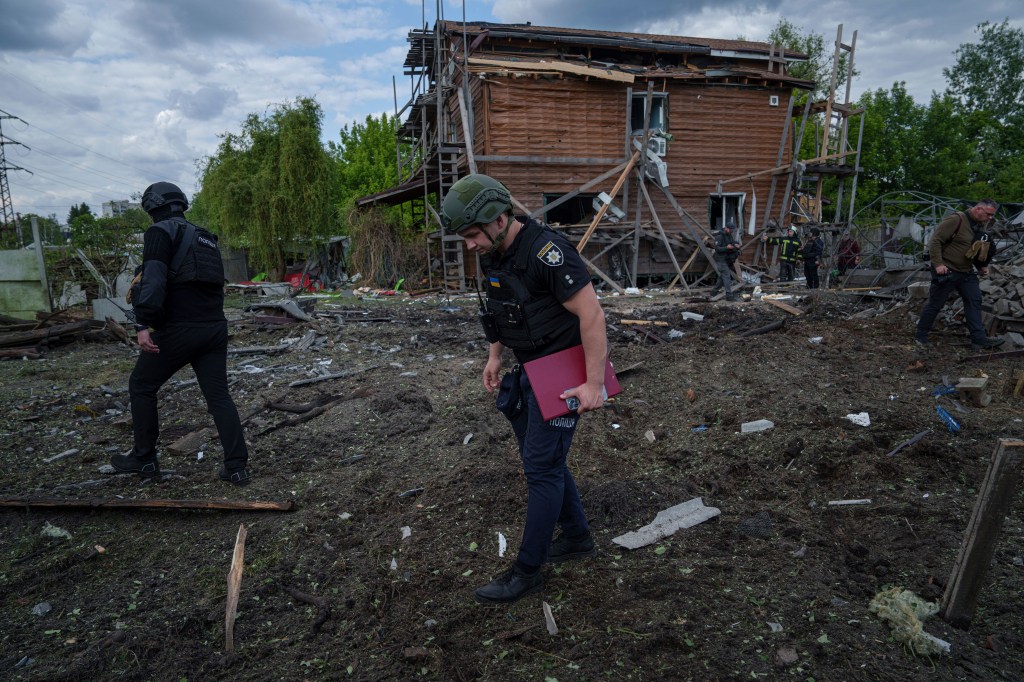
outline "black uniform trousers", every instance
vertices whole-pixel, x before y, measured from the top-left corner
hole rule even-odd
[[[517,560],[523,567],[538,568],[545,563],[556,525],[569,537],[580,537],[589,532],[589,527],[575,481],[567,465],[567,456],[579,418],[575,413],[551,420],[544,420],[526,372],[513,372],[505,376],[498,398],[499,407],[511,423],[518,444],[528,490],[528,498],[526,520]],[[502,407],[509,402],[508,391],[513,388],[510,380],[518,379],[519,395],[512,398],[513,402],[521,401],[519,410]]]
[[[804,259],[804,269],[807,287],[812,289],[819,288],[820,283],[817,259]]]
[[[225,468],[230,471],[246,466],[248,453],[237,409],[228,391],[226,365],[228,335],[226,321],[200,326],[169,326],[152,333],[152,340],[161,349],[159,353],[142,352],[130,377],[129,384],[134,440],[134,455],[142,459],[156,458],[156,445],[159,434],[157,394],[161,386],[186,364],[191,364],[207,404],[208,412],[212,415],[224,450]]]

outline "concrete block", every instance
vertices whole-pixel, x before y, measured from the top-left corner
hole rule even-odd
[[[912,299],[927,299],[930,286],[929,282],[913,282],[907,286],[908,291]]]
[[[125,311],[130,310],[130,306],[122,300],[106,298],[97,298],[92,301],[93,313],[93,319],[103,321],[108,316],[120,323],[129,322]]]

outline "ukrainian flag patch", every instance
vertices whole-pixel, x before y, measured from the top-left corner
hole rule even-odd
[[[496,277],[489,277],[489,283],[491,287],[500,288],[501,286],[500,280]]]

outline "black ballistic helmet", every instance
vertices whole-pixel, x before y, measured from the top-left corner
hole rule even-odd
[[[178,186],[168,182],[158,182],[151,185],[144,191],[141,202],[144,210],[151,215],[162,207],[177,203],[181,205],[182,212],[188,209],[189,204],[187,198]]]

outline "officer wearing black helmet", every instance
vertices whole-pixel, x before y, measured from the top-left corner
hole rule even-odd
[[[441,216],[447,228],[463,237],[469,252],[480,254],[485,277],[485,331],[491,345],[482,378],[487,392],[498,390],[497,405],[511,422],[518,444],[528,487],[527,515],[519,552],[511,568],[475,593],[477,600],[486,603],[511,602],[543,588],[542,564],[595,556],[596,550],[573,476],[565,463],[579,414],[602,407],[604,398],[604,371],[607,354],[605,320],[587,269],[573,247],[559,234],[534,219],[513,216],[510,193],[501,183],[486,175],[476,174],[458,180],[445,197]],[[528,378],[518,367],[500,377],[503,349],[510,348],[520,364],[582,343],[586,359],[588,381],[563,393],[561,399],[574,397],[580,402],[576,413],[548,421],[543,420]],[[556,525],[562,530],[558,538],[552,540]]]
[[[190,363],[215,423],[224,451],[224,465],[219,474],[219,478],[239,486],[249,484],[248,453],[237,409],[228,391],[226,369],[227,325],[223,310],[224,270],[215,235],[185,219],[188,202],[183,192],[173,183],[157,182],[146,189],[142,197],[142,206],[154,222],[144,235],[143,260],[128,295],[136,318],[137,339],[142,351],[129,380],[134,446],[130,454],[112,456],[111,463],[117,471],[149,477],[160,475],[156,447],[159,432],[157,394],[160,387],[181,368]]]

